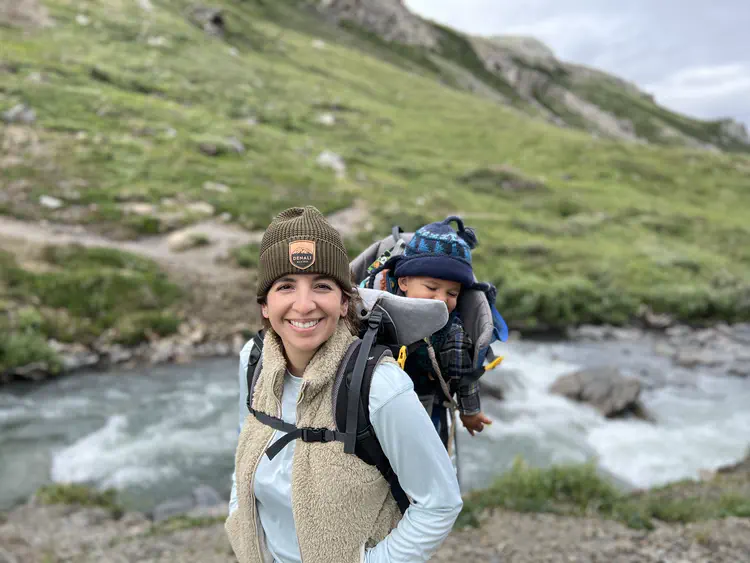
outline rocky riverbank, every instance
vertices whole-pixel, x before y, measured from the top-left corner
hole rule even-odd
[[[116,366],[135,369],[140,366],[171,363],[185,364],[199,358],[224,357],[231,355],[238,355],[242,347],[255,330],[250,324],[241,323],[216,331],[209,332],[205,324],[197,320],[181,323],[177,333],[164,337],[160,337],[154,333],[148,341],[129,347],[107,341],[106,335],[94,344],[87,346],[80,343],[67,344],[52,340],[48,341],[48,345],[58,356],[59,364],[53,368],[48,362],[35,362],[0,374],[0,384],[16,381],[42,381],[50,378],[88,370],[102,371]]]
[[[696,328],[684,325],[672,324],[667,321],[667,325],[661,326],[654,324],[647,328],[634,327],[584,326],[570,329],[567,333],[568,338],[575,340],[619,340],[632,341],[641,339],[647,334],[654,335],[654,351],[660,355],[669,357],[675,365],[686,368],[711,368],[729,375],[744,377],[750,376],[750,323],[737,323],[732,325],[720,323],[713,326]]]
[[[479,517],[479,526],[455,530],[432,560],[446,563],[458,560],[495,562],[536,563],[546,562],[681,563],[695,562],[734,563],[750,558],[750,463],[749,459],[707,477],[706,481],[670,487],[653,496],[664,504],[712,497],[719,493],[745,499],[744,509],[738,505],[725,518],[709,519],[685,510],[670,523],[654,519],[651,529],[635,529],[615,520],[598,517],[522,512],[493,508],[484,510]],[[46,505],[38,497],[0,517],[0,563],[96,562],[195,561],[220,563],[235,561],[223,529],[226,505],[219,504],[157,521],[141,513],[123,512],[103,501],[104,506]],[[634,495],[634,500],[647,493],[641,492]],[[670,499],[662,498],[667,490]]]
[[[236,356],[257,327],[247,323],[238,322],[216,328],[196,318],[182,323],[176,333],[165,337],[152,334],[149,340],[133,347],[109,343],[105,334],[94,344],[87,346],[79,343],[66,344],[51,340],[48,344],[60,357],[60,370],[53,371],[43,362],[37,362],[0,374],[0,384],[16,381],[41,381],[51,377],[73,373],[88,369],[102,370],[115,366],[134,367],[170,363],[184,364],[198,358]],[[572,340],[637,340],[651,336],[654,341],[654,349],[658,354],[670,357],[675,365],[690,368],[713,368],[734,376],[750,377],[750,323],[739,323],[733,325],[721,324],[706,328],[694,328],[683,325],[671,325],[663,327],[620,327],[587,325],[570,329],[565,336]],[[521,333],[516,332],[512,337],[521,338]]]

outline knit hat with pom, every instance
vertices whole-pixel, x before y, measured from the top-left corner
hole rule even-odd
[[[395,265],[393,275],[398,278],[406,276],[422,276],[454,281],[470,287],[475,283],[472,267],[471,250],[476,247],[477,239],[473,229],[464,226],[463,222],[459,217],[451,216],[440,222],[431,223],[418,229]],[[457,232],[452,228],[450,222],[455,222],[458,228]]]

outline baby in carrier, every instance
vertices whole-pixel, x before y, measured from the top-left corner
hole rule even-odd
[[[443,221],[426,225],[417,230],[398,256],[383,256],[370,267],[368,278],[361,283],[361,287],[371,287],[412,298],[435,299],[442,300],[447,306],[449,317],[447,324],[428,339],[411,346],[405,358],[401,354],[400,361],[414,383],[416,393],[427,410],[444,444],[449,445],[447,411],[451,406],[457,407],[464,427],[473,435],[492,422],[481,410],[477,369],[474,363],[474,344],[464,328],[464,324],[456,308],[462,290],[476,286],[472,268],[471,253],[477,242],[473,230],[464,226],[460,218],[451,216]],[[458,230],[452,229],[451,222],[455,222]]]

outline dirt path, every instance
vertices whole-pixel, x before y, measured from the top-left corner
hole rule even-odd
[[[86,230],[85,226],[43,222],[27,222],[0,215],[0,247],[17,251],[25,245],[33,246],[78,244],[88,247],[105,247],[130,252],[153,260],[169,269],[197,274],[202,277],[225,280],[239,275],[246,276],[248,271],[226,263],[231,250],[244,245],[261,242],[263,231],[248,232],[236,226],[213,219],[199,222],[166,235],[146,237],[131,241],[123,241],[106,238]],[[358,201],[351,207],[331,214],[327,219],[345,237],[355,235],[362,227],[367,218],[367,211],[363,201]],[[173,248],[175,238],[190,237],[195,235],[205,236],[209,244],[178,251]]]
[[[263,232],[250,233],[237,227],[214,220],[203,221],[169,234],[128,241],[122,241],[106,238],[86,230],[84,226],[21,221],[0,215],[0,248],[12,252],[23,266],[34,267],[33,258],[42,246],[78,244],[88,247],[112,248],[132,253],[155,261],[173,280],[185,290],[185,297],[179,309],[184,317],[198,320],[207,327],[207,338],[221,340],[241,326],[257,329],[260,325],[255,298],[255,276],[253,272],[236,266],[226,259],[232,249],[249,243],[260,242]],[[209,240],[210,244],[175,252],[169,240],[176,236],[188,236],[199,233]]]
[[[187,290],[188,297],[183,305],[183,311],[186,316],[199,319],[209,327],[210,335],[218,337],[232,332],[240,324],[258,328],[259,324],[255,301],[255,273],[235,265],[229,258],[231,250],[248,244],[261,242],[263,231],[248,232],[236,226],[213,219],[199,222],[169,234],[124,241],[107,238],[87,230],[84,226],[44,222],[27,222],[0,215],[0,249],[12,251],[22,264],[25,257],[34,256],[42,246],[78,244],[87,247],[111,248],[132,253],[155,261],[179,284]],[[364,202],[358,201],[351,207],[332,214],[327,219],[346,237],[354,235],[362,228],[367,216]],[[176,251],[175,238],[188,238],[195,235],[207,239],[210,243]]]
[[[170,234],[143,238],[131,241],[120,241],[106,238],[90,232],[80,225],[70,225],[20,221],[12,218],[0,216],[0,247],[5,246],[22,247],[26,245],[34,246],[79,244],[86,247],[101,247],[112,248],[133,253],[153,260],[169,269],[198,274],[203,277],[225,279],[241,274],[247,275],[246,271],[223,263],[232,249],[251,243],[259,243],[262,237],[262,231],[249,233],[238,227],[213,220],[200,222]],[[181,251],[174,251],[169,243],[175,236],[204,235],[211,243]]]

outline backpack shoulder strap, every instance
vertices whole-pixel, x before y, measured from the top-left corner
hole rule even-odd
[[[369,398],[372,379],[375,369],[385,357],[392,356],[391,350],[385,345],[372,345],[368,353],[359,388],[355,389],[358,353],[366,344],[362,341],[357,341],[352,344],[339,369],[333,392],[333,407],[337,429],[348,428],[348,416],[353,404],[357,414],[354,454],[367,464],[374,465],[388,482],[402,515],[410,505],[408,497],[402,488],[394,471],[378,440],[370,420],[369,409]]]
[[[246,403],[249,411],[253,413],[252,402],[254,388],[262,368],[262,358],[264,335],[264,331],[260,330],[253,338],[253,346],[250,352],[246,374],[248,394],[247,393]]]

